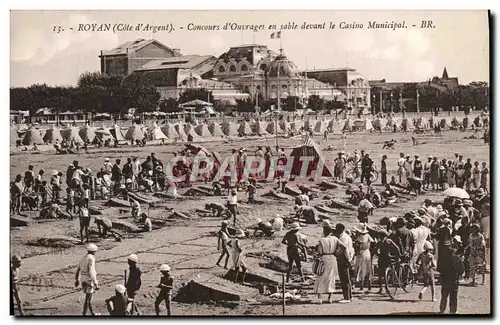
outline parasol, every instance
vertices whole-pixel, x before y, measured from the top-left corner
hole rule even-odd
[[[470,197],[469,195],[464,189],[455,187],[451,187],[444,191],[443,194],[444,195],[448,197],[454,197],[462,199],[469,199]]]

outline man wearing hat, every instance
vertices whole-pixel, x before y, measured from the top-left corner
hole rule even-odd
[[[420,179],[422,176],[422,163],[420,159],[419,160],[419,155],[415,155],[414,157],[413,170],[413,176]]]
[[[301,265],[301,253],[305,256],[307,256],[306,246],[304,245],[301,234],[299,232],[300,226],[298,222],[293,222],[290,227],[290,231],[286,233],[282,240],[282,244],[288,245],[286,250],[288,259],[287,282],[289,282],[292,269],[294,262],[297,267],[299,275],[303,280],[303,275]]]
[[[125,316],[127,313],[126,309],[127,303],[127,298],[125,294],[126,290],[125,286],[121,284],[117,284],[115,288],[115,295],[105,300],[108,311],[111,316]]]
[[[160,288],[160,291],[155,301],[155,308],[156,316],[159,316],[160,312],[160,308],[159,307],[162,302],[165,301],[167,311],[167,315],[170,316],[171,314],[171,297],[173,286],[173,278],[169,273],[171,269],[169,265],[163,263],[160,267],[160,271],[162,275],[160,280],[160,284],[156,287]]]
[[[352,299],[351,268],[351,264],[354,258],[355,252],[352,239],[345,231],[345,227],[342,223],[338,223],[333,231],[336,237],[340,239],[338,240],[346,246],[345,255],[337,256],[337,267],[343,295],[343,300],[340,302],[346,303],[351,301]]]
[[[85,316],[87,312],[87,308],[93,317],[95,314],[92,307],[92,296],[95,291],[99,289],[97,278],[97,273],[95,267],[96,262],[94,256],[98,248],[95,244],[92,243],[87,245],[87,253],[80,261],[75,274],[75,287],[78,287],[81,282],[83,292],[85,293],[85,298],[82,315]]]
[[[387,159],[387,155],[384,154],[382,157],[381,164],[381,181],[382,185],[387,185],[387,165],[386,161]]]
[[[398,217],[394,225],[395,231],[395,239],[394,237],[395,242],[398,246],[401,252],[403,257],[408,262],[412,256],[415,244],[413,236],[409,229],[406,226],[406,222],[404,218]]]
[[[132,159],[131,165],[132,177],[134,191],[135,190],[139,189],[138,188],[137,180],[139,175],[141,172],[141,164],[137,156],[133,156]]]
[[[403,184],[404,177],[406,173],[405,170],[405,157],[404,153],[399,153],[400,157],[397,164],[398,165],[398,169],[397,173],[399,178],[399,184]]]
[[[229,241],[229,238],[228,223],[225,219],[223,222],[222,220],[221,228],[218,233],[218,239],[217,250],[220,251],[222,250],[221,254],[217,262],[216,263],[217,266],[220,266],[220,263],[225,256],[225,261],[224,268],[227,269],[227,266],[230,254],[229,253],[228,247],[227,245]]]
[[[371,173],[373,169],[373,161],[370,157],[368,153],[367,153],[362,157],[361,166],[361,183],[364,183],[364,180],[366,180],[366,183],[369,187],[371,183],[370,179]]]
[[[104,174],[111,175],[112,170],[113,166],[110,162],[110,160],[109,158],[105,158],[105,161],[102,168]]]
[[[227,205],[228,209],[230,213],[233,218],[233,226],[237,225],[236,224],[236,220],[238,211],[237,207],[238,201],[236,189],[232,189],[228,196]]]
[[[427,161],[424,165],[424,189],[428,189],[429,186],[431,182],[430,177],[430,169],[432,162],[433,157],[431,156],[429,156]]]
[[[50,181],[52,192],[52,202],[58,202],[60,197],[61,185],[61,181],[59,173],[56,169],[52,173],[51,179]]]
[[[127,301],[127,307],[126,309],[128,314],[132,314],[135,310],[140,316],[140,313],[137,307],[134,303],[134,299],[137,293],[140,288],[142,283],[141,279],[142,273],[141,269],[137,266],[138,260],[138,256],[135,254],[130,254],[127,260],[129,267],[129,275],[125,286],[128,300]]]
[[[20,315],[23,316],[24,314],[22,303],[20,296],[18,284],[19,278],[19,274],[21,263],[21,258],[17,255],[13,255],[11,259],[11,274],[10,272],[11,290],[10,311],[10,315],[14,316],[14,300],[16,301],[18,309]]]
[[[241,243],[240,244],[240,240],[246,237],[245,233],[242,229],[238,229],[232,239],[228,242],[228,246],[230,246],[234,272],[235,272],[235,277],[234,281],[238,283],[238,277],[241,268],[242,275],[241,282],[244,283],[245,276],[247,271],[247,267],[244,260],[243,247]]]

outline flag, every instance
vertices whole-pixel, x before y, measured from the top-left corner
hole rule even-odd
[[[278,39],[281,38],[281,31],[275,32],[277,33],[273,32],[270,36],[271,39],[276,39],[274,38]]]

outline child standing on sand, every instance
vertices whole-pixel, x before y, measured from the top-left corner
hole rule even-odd
[[[418,296],[422,301],[423,295],[430,285],[431,291],[431,299],[434,303],[436,301],[435,296],[434,270],[436,267],[436,262],[432,253],[433,248],[432,244],[427,240],[424,244],[424,251],[418,256],[416,264],[419,266],[419,275],[422,277],[424,286],[420,292]]]

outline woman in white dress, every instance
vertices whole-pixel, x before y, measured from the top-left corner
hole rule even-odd
[[[324,266],[324,270],[321,275],[318,275],[315,281],[314,291],[317,295],[318,303],[322,303],[322,294],[327,293],[328,295],[328,302],[332,304],[332,294],[335,290],[335,281],[338,276],[337,263],[336,257],[334,255],[339,245],[345,249],[345,245],[336,237],[332,233],[332,226],[326,221],[323,225],[323,230],[324,238],[321,238],[317,246],[317,253]]]
[[[356,229],[356,237],[354,243],[354,247],[356,252],[355,259],[355,281],[359,282],[360,290],[363,290],[364,286],[365,279],[368,278],[369,282],[368,286],[368,290],[371,290],[371,285],[373,277],[372,262],[370,250],[370,244],[374,241],[368,233],[366,225],[364,225],[362,229]]]

